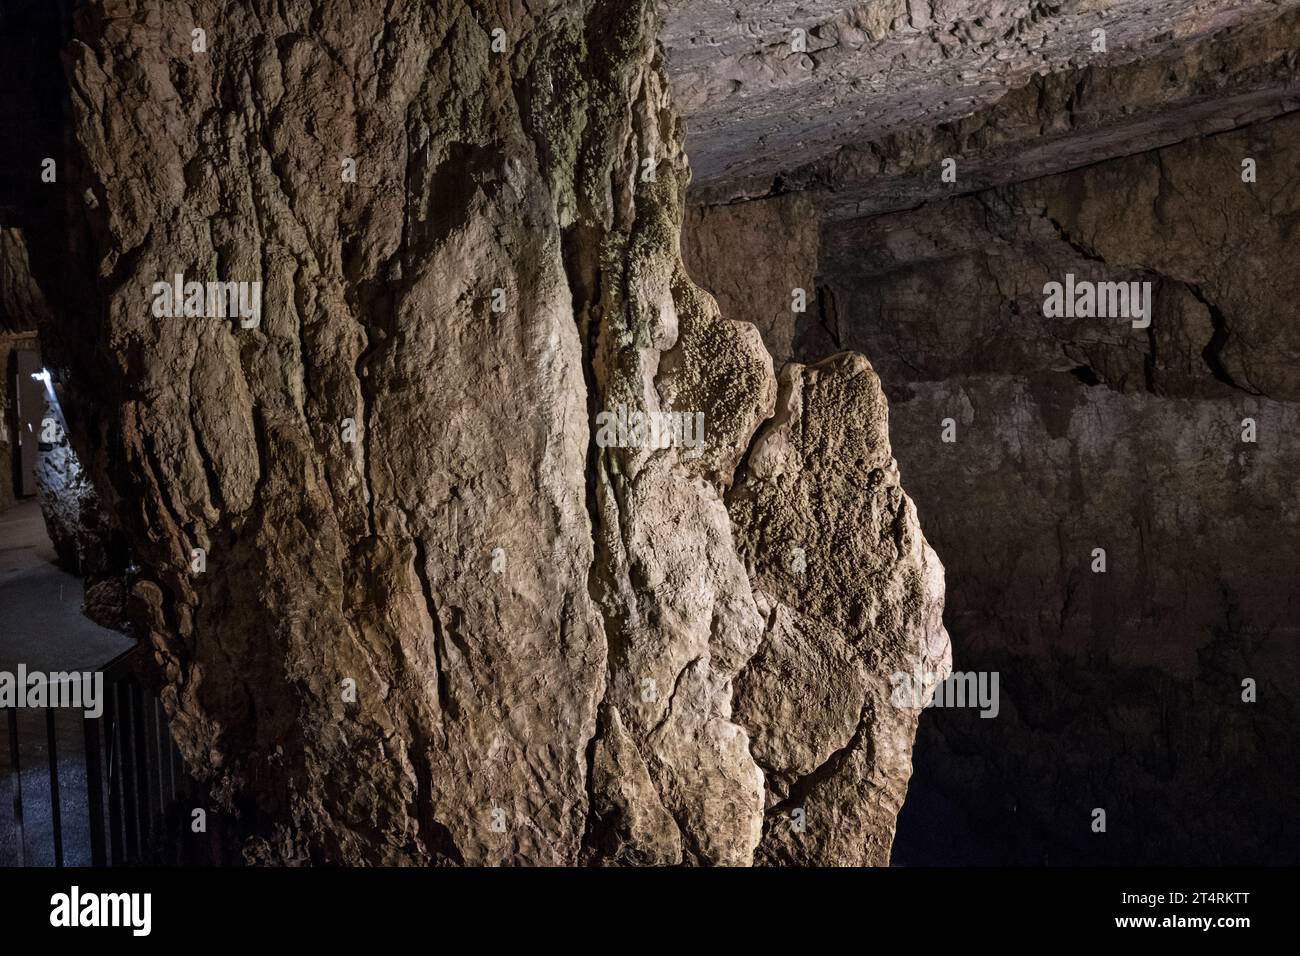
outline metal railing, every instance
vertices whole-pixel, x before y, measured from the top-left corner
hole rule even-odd
[[[193,833],[189,813],[202,803],[202,789],[189,775],[171,736],[162,702],[143,685],[131,667],[132,656],[143,651],[138,645],[99,669],[104,673],[104,702],[101,716],[92,718],[73,712],[81,725],[80,742],[66,719],[56,719],[56,708],[44,708],[45,754],[48,767],[48,804],[28,805],[28,811],[40,810],[41,831],[48,820],[48,834],[53,843],[53,864],[62,867],[65,861],[65,809],[78,815],[76,831],[80,859],[89,859],[91,866],[117,866],[138,863],[206,863],[220,858],[219,846],[204,833]],[[5,708],[8,731],[9,772],[13,790],[13,832],[18,865],[29,865],[28,841],[34,838],[24,806],[23,736],[17,708]],[[28,741],[28,752],[39,748],[39,741]],[[77,765],[74,755],[85,761]]]

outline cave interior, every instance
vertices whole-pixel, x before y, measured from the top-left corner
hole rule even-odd
[[[999,865],[1294,863],[1300,672],[1300,3],[1295,0],[716,0],[384,3],[373,0],[192,1],[182,13],[156,0],[5,0],[0,5],[0,459],[0,666],[98,667],[128,654],[174,759],[231,833],[220,854],[246,862]],[[702,423],[700,448],[604,447],[588,417],[649,406]],[[993,679],[994,702],[890,713],[889,674],[914,668]],[[215,322],[185,307],[194,280],[244,282]],[[68,853],[90,859],[89,833],[69,823]]]

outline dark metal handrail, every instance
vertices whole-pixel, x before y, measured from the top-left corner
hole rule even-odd
[[[104,676],[104,701],[100,718],[82,717],[85,770],[85,805],[89,820],[90,861],[93,866],[120,865],[170,855],[183,859],[195,856],[188,823],[179,813],[198,791],[171,738],[161,701],[142,684],[135,672],[132,658],[143,650],[139,644],[98,669]],[[55,867],[64,865],[63,794],[58,766],[59,742],[54,708],[47,706],[45,723]],[[26,863],[26,836],[23,801],[20,737],[17,708],[6,708],[10,759],[14,787],[13,818],[20,866]],[[163,854],[158,838],[167,830],[179,836],[182,844],[175,854]]]

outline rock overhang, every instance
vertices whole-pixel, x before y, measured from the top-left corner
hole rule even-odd
[[[890,0],[856,3],[779,0],[664,0],[661,38],[677,104],[686,117],[695,202],[716,204],[804,189],[820,194],[832,216],[843,217],[912,205],[933,193],[906,174],[922,164],[938,183],[937,164],[943,156],[970,156],[975,162],[967,185],[976,188],[1048,174],[1287,112],[1299,106],[1295,53],[1300,26],[1295,0]]]

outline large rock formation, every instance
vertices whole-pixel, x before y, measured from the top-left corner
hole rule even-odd
[[[771,863],[791,861],[814,865],[888,865],[896,817],[903,803],[920,702],[911,708],[897,693],[902,680],[922,673],[937,682],[948,676],[951,649],[942,623],[943,569],[922,536],[913,504],[902,491],[888,439],[887,409],[878,378],[865,358],[846,353],[814,366],[786,365],[776,416],[764,426],[749,454],[744,477],[727,498],[743,555],[753,570],[756,595],[768,620],[765,641],[738,681],[737,718],[751,730],[753,753],[768,777],[769,805],[760,858]]]
[[[657,17],[650,2],[575,0],[532,5],[458,0],[165,5],[150,0],[98,0],[81,11],[67,59],[76,150],[70,166],[79,251],[94,268],[94,286],[73,286],[49,331],[67,383],[62,398],[80,452],[136,549],[135,622],[155,649],[174,735],[187,759],[250,832],[250,859],[382,863],[723,863],[885,862],[907,775],[916,713],[881,700],[891,668],[944,662],[941,569],[924,542],[891,460],[879,382],[859,358],[786,376],[779,405],[771,361],[754,326],[727,317],[688,279],[677,254],[688,163],[655,45]],[[242,316],[205,317],[198,295],[164,293],[175,281],[248,283]],[[834,671],[831,700],[783,725],[764,703],[805,689],[820,667]],[[635,416],[690,425],[703,419],[703,439],[648,447]],[[806,542],[813,588],[797,589],[775,569],[790,541]],[[778,829],[778,818],[797,801],[807,805],[806,841]],[[602,429],[603,412],[632,429]]]

